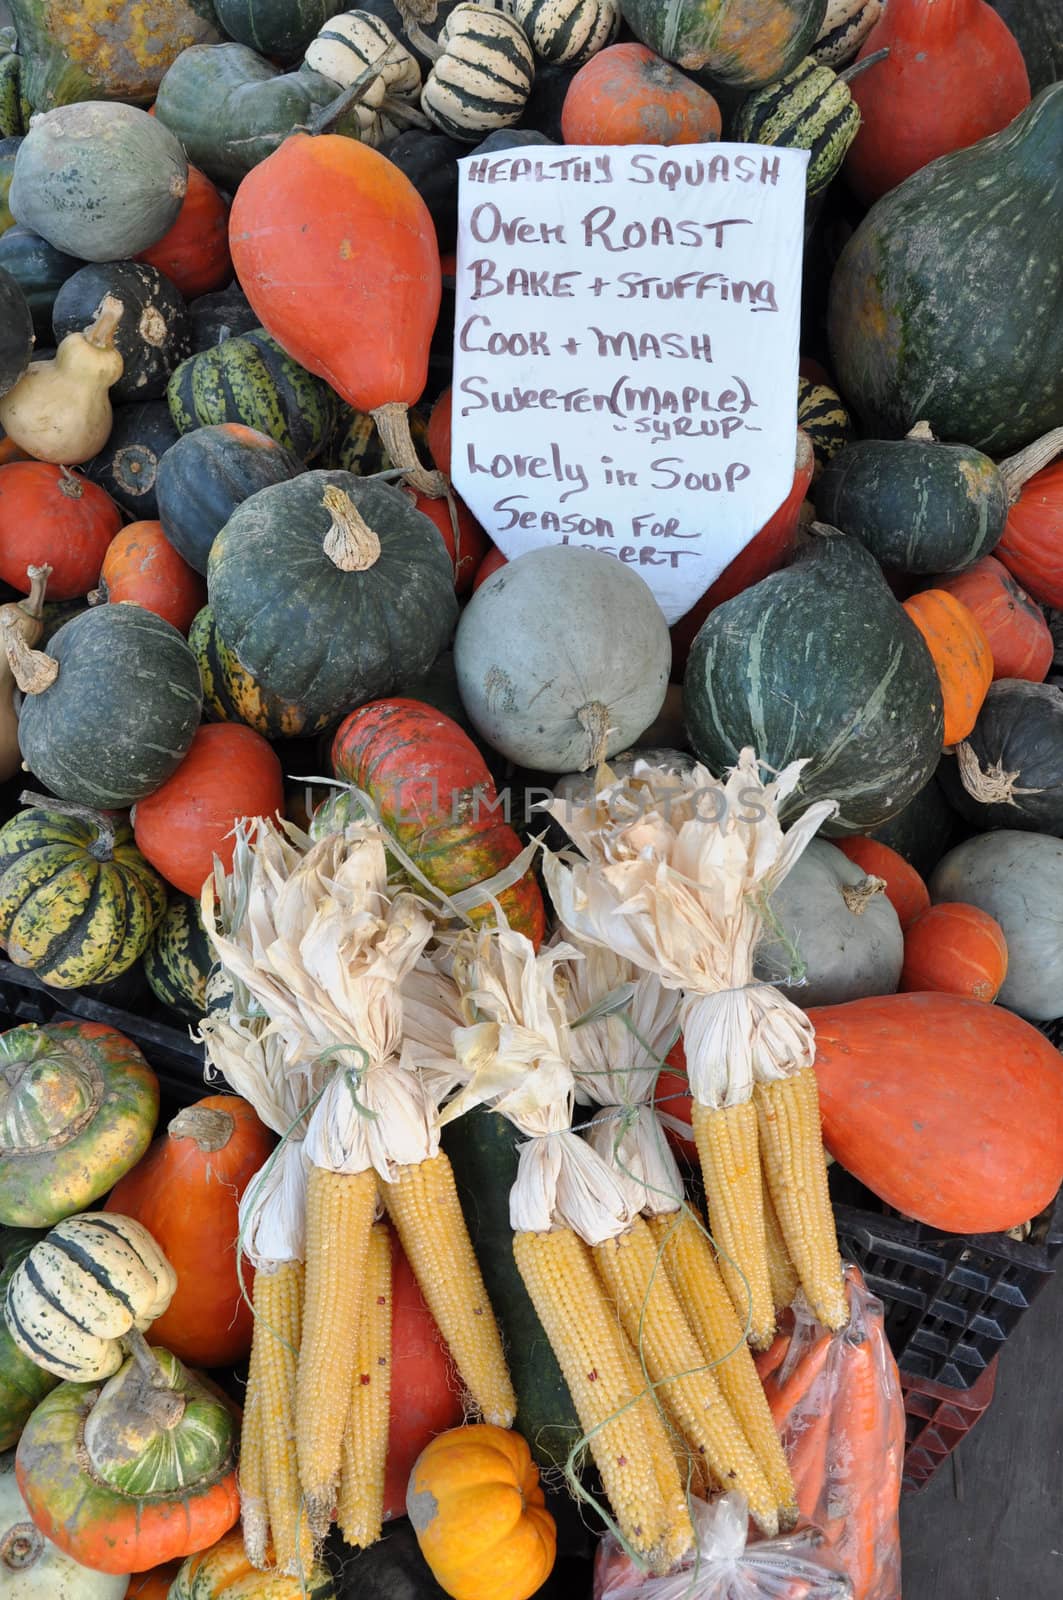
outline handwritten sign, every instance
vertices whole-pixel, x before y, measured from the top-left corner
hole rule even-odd
[[[508,559],[547,543],[588,545],[636,568],[651,586],[669,623],[685,613],[771,516],[789,491],[793,480],[806,151],[715,143],[701,146],[532,147],[461,160],[451,475],[459,492]]]

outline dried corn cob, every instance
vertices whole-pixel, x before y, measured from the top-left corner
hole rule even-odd
[[[763,1179],[764,1198],[765,1241],[773,1302],[777,1311],[790,1307],[799,1286],[798,1275],[790,1258],[765,1175]]]
[[[252,1358],[254,1374],[260,1379],[260,1398],[251,1395],[249,1407],[253,1425],[259,1422],[263,1430],[263,1454],[269,1522],[277,1564],[282,1571],[298,1575],[311,1572],[314,1559],[313,1538],[302,1501],[297,1464],[294,1416],[297,1354],[300,1348],[303,1290],[303,1265],[295,1260],[279,1264],[274,1272],[258,1269],[254,1290],[255,1324]]]
[[[652,1453],[655,1473],[666,1508],[670,1508],[669,1530],[661,1560],[673,1565],[689,1550],[694,1536],[688,1500],[693,1496],[707,1497],[710,1485],[701,1456],[691,1449],[663,1412],[654,1390],[648,1387],[646,1375],[626,1333],[619,1328],[620,1341],[627,1364],[632,1395],[645,1395],[649,1405],[641,1413],[645,1420],[646,1441]]]
[[[269,1531],[266,1489],[261,1362],[262,1339],[253,1340],[241,1432],[241,1445],[239,1461],[239,1486],[243,1540],[248,1562],[257,1570],[264,1570],[267,1565],[267,1548],[269,1541]]]
[[[805,1294],[819,1322],[833,1331],[846,1326],[849,1318],[834,1221],[829,1196],[823,1151],[818,1091],[814,1069],[809,1066],[777,1081],[755,1085],[754,1095],[764,1172],[788,1250]]]
[[[692,1124],[706,1190],[712,1234],[719,1253],[720,1270],[741,1324],[748,1329],[747,1337],[756,1349],[766,1348],[774,1332],[775,1322],[767,1255],[763,1209],[763,1183],[759,1156],[757,1111],[752,1100],[714,1110],[696,1101],[692,1102]]]
[[[337,1522],[344,1540],[353,1547],[366,1548],[378,1540],[382,1531],[390,1396],[392,1295],[390,1235],[386,1224],[379,1222],[372,1227],[369,1242],[364,1294],[358,1328],[349,1410],[342,1443]]]

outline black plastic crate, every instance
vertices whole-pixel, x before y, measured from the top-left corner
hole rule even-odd
[[[960,1235],[941,1232],[886,1211],[876,1199],[837,1168],[831,1169],[835,1216],[842,1255],[860,1265],[870,1290],[884,1302],[886,1333],[902,1373],[964,1391],[976,1385],[1051,1276],[1063,1246],[1063,1190],[1033,1224],[1029,1238],[1021,1242],[1006,1234]]]

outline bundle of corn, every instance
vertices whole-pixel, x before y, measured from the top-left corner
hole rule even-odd
[[[785,835],[778,820],[778,803],[795,789],[803,763],[794,763],[770,782],[763,782],[754,753],[746,749],[725,782],[699,766],[680,774],[638,763],[629,777],[607,783],[585,803],[555,803],[550,807],[583,854],[547,855],[546,879],[563,926],[589,942],[617,951],[682,994],[680,1013],[693,1106],[692,1120],[706,1191],[712,1232],[730,1298],[754,1346],[767,1347],[775,1321],[765,1217],[765,1179],[794,1269],[819,1319],[831,1329],[846,1325],[848,1313],[826,1180],[814,1070],[814,1031],[807,1017],[774,986],[753,980],[754,949],[771,922],[770,898],[823,820],[835,811],[834,802],[818,802]]]

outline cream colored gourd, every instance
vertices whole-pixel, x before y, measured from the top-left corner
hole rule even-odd
[[[31,1251],[11,1278],[3,1311],[12,1339],[29,1360],[64,1379],[82,1382],[97,1381],[115,1374],[126,1359],[125,1345],[134,1350],[142,1347],[139,1336],[167,1309],[177,1286],[177,1275],[149,1232],[139,1222],[119,1214],[86,1212],[60,1221]]]
[[[14,1467],[14,1451],[0,1456],[0,1600],[123,1600],[131,1581],[127,1575],[116,1575],[90,1570],[63,1553],[34,1526],[17,1485]]]
[[[63,339],[53,360],[32,362],[19,382],[0,399],[0,424],[13,443],[40,461],[67,466],[85,463],[101,450],[110,436],[113,419],[108,389],[121,377],[125,363],[114,345],[114,333],[124,309],[115,297],[106,295],[91,326],[82,333],[72,333]]]
[[[19,771],[22,759],[18,741],[18,717],[14,702],[17,685],[7,657],[6,642],[9,637],[20,639],[27,648],[32,648],[39,640],[43,631],[43,606],[47,582],[52,570],[49,566],[27,568],[31,584],[30,592],[24,600],[0,606],[0,782],[5,782]]]

